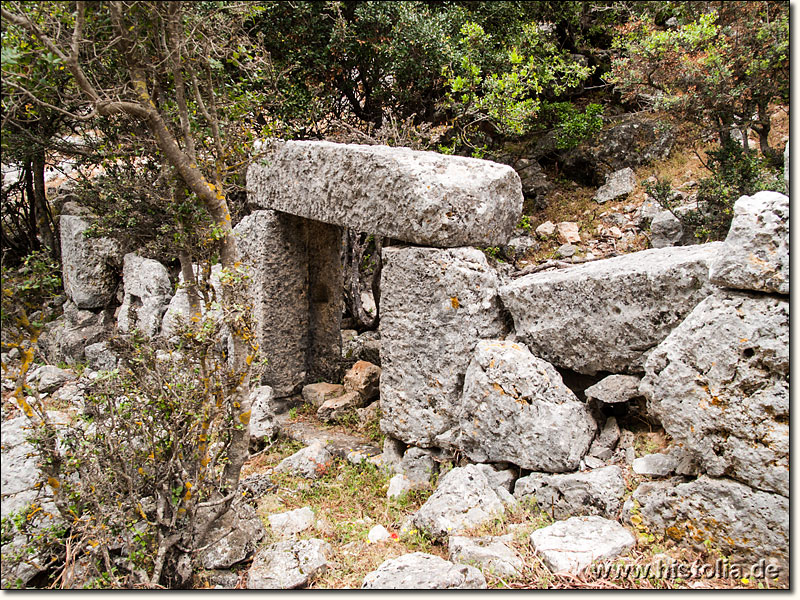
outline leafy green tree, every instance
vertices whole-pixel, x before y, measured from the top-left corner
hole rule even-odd
[[[616,46],[621,55],[614,61],[609,79],[626,98],[650,97],[655,107],[669,110],[685,119],[716,130],[721,146],[728,139],[732,128],[741,129],[747,151],[747,131],[750,127],[758,133],[760,150],[774,165],[779,163],[780,153],[769,146],[770,118],[770,102],[788,100],[789,20],[788,1],[766,1],[762,2],[712,2],[693,3],[683,23],[673,28],[659,27],[647,13],[621,27]]]

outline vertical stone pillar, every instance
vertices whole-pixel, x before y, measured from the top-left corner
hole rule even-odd
[[[343,272],[341,252],[342,244],[342,227],[304,219],[308,266],[309,316],[307,366],[307,379],[311,382],[319,380],[336,381],[340,378],[341,355],[341,318],[343,306]]]

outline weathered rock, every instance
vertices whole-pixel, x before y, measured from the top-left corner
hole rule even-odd
[[[36,485],[41,476],[37,466],[38,461],[35,449],[26,439],[34,433],[31,422],[23,415],[2,422],[2,471],[2,500],[0,504],[3,520],[12,514],[23,510],[34,501],[46,503],[52,507],[55,513],[55,507],[52,503],[52,494],[47,486],[39,490]],[[42,500],[38,500],[41,495]]]
[[[380,453],[380,447],[365,441],[363,437],[349,434],[329,428],[317,427],[306,421],[293,422],[287,412],[276,416],[283,435],[309,446],[316,445],[322,445],[331,456],[345,459],[351,462],[360,463],[362,459],[367,459]]]
[[[406,444],[399,440],[394,439],[390,436],[385,436],[382,451],[383,463],[390,469],[396,472],[400,472],[400,467],[404,453],[406,449]]]
[[[44,365],[31,372],[29,376],[29,382],[37,384],[38,390],[42,393],[51,393],[69,381],[76,379],[76,375],[72,372],[52,365]]]
[[[555,365],[586,374],[594,374],[600,371],[620,372],[641,370],[645,352],[662,341],[668,334],[713,288],[708,282],[708,265],[720,249],[720,242],[695,246],[649,250],[587,263],[550,273],[543,272],[524,276],[500,288],[501,299],[513,317],[517,339],[525,343],[533,354]]]
[[[679,219],[670,210],[665,210],[656,214],[653,218],[650,226],[651,232],[651,246],[654,248],[661,248],[675,246],[680,244],[684,232],[683,227]]]
[[[359,335],[348,341],[343,341],[342,349],[343,357],[346,361],[356,362],[362,360],[376,365],[381,367],[380,351],[381,345],[380,334],[376,331],[367,331]]]
[[[124,256],[123,265],[124,299],[118,316],[118,326],[121,331],[128,332],[135,328],[147,337],[154,337],[160,330],[163,317],[172,297],[172,288],[167,270],[162,264],[155,260],[143,258],[133,253],[129,253]]]
[[[297,476],[312,479],[316,479],[322,477],[331,465],[333,458],[330,452],[320,441],[313,444],[282,460],[274,469],[279,472],[289,472]]]
[[[398,558],[384,561],[377,570],[367,574],[362,584],[362,589],[482,589],[487,587],[485,579],[481,572],[474,567],[452,563],[436,556],[419,552],[404,555]]]
[[[478,525],[505,512],[504,506],[482,471],[473,464],[465,467],[455,468],[442,477],[435,492],[413,516],[413,523],[420,530],[437,539],[443,539],[452,534],[456,534],[466,528]]]
[[[517,473],[514,469],[508,468],[504,468],[500,465],[486,464],[477,464],[476,466],[483,472],[489,482],[490,487],[497,492],[499,488],[510,492],[513,490],[514,484],[517,477]]]
[[[574,222],[561,222],[557,224],[558,239],[564,244],[576,244],[581,242],[578,223]]]
[[[639,377],[628,375],[610,375],[590,387],[586,388],[585,393],[587,400],[596,400],[608,404],[614,404],[628,402],[641,395],[638,388],[641,380]]]
[[[589,455],[604,460],[609,460],[620,438],[621,433],[615,417],[612,416],[607,418],[599,434],[592,443],[589,450]]]
[[[239,503],[217,520],[208,533],[206,539],[207,548],[200,553],[200,561],[205,569],[224,569],[244,560],[254,552],[265,533],[261,520],[250,505],[245,503]]]
[[[251,439],[256,437],[256,441],[260,441],[264,438],[272,438],[277,434],[279,429],[275,419],[275,412],[273,406],[274,395],[272,389],[268,386],[257,386],[252,389],[250,394],[251,414],[249,425]]]
[[[532,237],[528,235],[521,236],[516,236],[509,241],[504,250],[507,256],[513,259],[519,259],[527,253],[532,250],[534,251],[539,249],[539,243]]]
[[[551,237],[555,234],[556,230],[555,224],[550,221],[547,221],[536,227],[535,232],[538,237],[542,239]]]
[[[498,279],[482,252],[473,248],[442,250],[427,248],[389,248],[383,250],[381,317],[382,358],[383,368],[380,384],[382,411],[381,428],[384,433],[410,444],[423,447],[453,448],[457,442],[459,408],[463,379],[473,350],[479,339],[503,337],[505,326],[497,293]]]
[[[607,175],[605,184],[598,189],[594,197],[595,201],[601,204],[613,200],[622,199],[634,191],[636,186],[635,175],[631,168],[627,167]]]
[[[789,495],[789,301],[773,297],[756,297],[736,292],[719,292],[704,300],[652,353],[646,363],[646,375],[639,387],[648,399],[648,410],[662,422],[667,433],[695,457],[705,472],[714,477],[726,475],[757,488]]]
[[[121,261],[119,246],[115,241],[107,238],[86,238],[83,233],[93,224],[93,218],[88,216],[61,215],[60,220],[61,253],[64,289],[69,298],[81,309],[103,308],[114,301],[119,280],[118,268]]]
[[[426,487],[430,485],[431,478],[438,472],[438,464],[434,459],[430,452],[417,447],[411,447],[405,453],[400,463],[400,470],[411,483],[412,487]]]
[[[657,454],[649,454],[634,460],[632,466],[633,471],[637,474],[652,477],[663,477],[671,475],[675,473],[678,465],[677,461],[672,455],[656,453]]]
[[[619,523],[597,516],[585,516],[571,518],[533,532],[530,537],[532,545],[550,570],[556,573],[578,574],[595,561],[612,559],[635,545],[635,537]]]
[[[554,474],[534,473],[518,480],[515,487],[514,496],[519,500],[526,498],[534,499],[540,508],[557,519],[564,519],[570,516],[585,515],[597,515],[615,519],[620,511],[625,487],[621,469],[614,465],[581,472],[564,474]]]
[[[380,413],[380,401],[376,401],[363,408],[355,409],[358,416],[359,424],[363,426],[379,419]]]
[[[577,251],[577,247],[571,244],[564,244],[556,250],[556,255],[561,258],[569,258],[575,255],[576,251]]]
[[[293,589],[307,586],[316,575],[326,572],[328,566],[328,562],[333,556],[333,549],[330,544],[320,539],[313,538],[306,540],[280,542],[260,550],[256,555],[249,571],[247,589]]]
[[[327,401],[341,396],[344,392],[344,386],[325,382],[310,384],[303,387],[302,394],[304,401],[317,408],[321,406]]]
[[[113,311],[109,309],[97,312],[79,309],[73,302],[67,301],[64,305],[64,313],[57,319],[45,324],[37,341],[37,346],[48,362],[55,363],[63,362],[72,365],[86,361],[85,351],[86,347],[105,340],[111,335],[111,329],[114,322]]]
[[[525,158],[517,160],[512,166],[518,174],[520,178],[522,187],[522,192],[525,196],[543,200],[553,188],[553,184],[549,182],[540,165],[536,160]]]
[[[350,392],[357,392],[363,399],[364,404],[374,399],[378,396],[381,373],[381,368],[375,365],[365,361],[358,361],[352,366],[344,376],[343,383],[345,391]]]
[[[370,529],[367,536],[368,540],[372,543],[378,543],[387,539],[391,539],[391,535],[385,527],[381,525],[376,525]]]
[[[363,406],[364,399],[359,393],[355,391],[345,393],[338,397],[327,400],[321,405],[317,411],[317,417],[324,422],[335,422],[340,420],[357,409]]]
[[[99,371],[106,370],[111,370],[117,367],[117,358],[109,348],[107,342],[99,342],[85,346],[85,355],[88,365],[91,369]]]
[[[166,338],[170,338],[176,335],[181,321],[188,321],[194,316],[182,271],[179,275],[177,289],[169,302],[161,323],[161,335]],[[222,298],[222,286],[220,280],[220,276],[222,272],[222,266],[218,264],[212,267],[206,284],[210,286],[217,299]],[[194,276],[199,280],[202,276],[200,264],[193,264]],[[206,307],[201,300],[198,307],[201,315],[206,315]],[[209,316],[219,319],[219,312],[212,310]]]
[[[402,473],[398,473],[390,479],[387,491],[387,498],[391,499],[400,497],[404,494],[406,494],[414,488],[413,482]]]
[[[665,532],[671,539],[702,550],[706,540],[730,557],[732,561],[771,559],[788,568],[789,542],[789,499],[782,495],[755,490],[749,486],[727,479],[718,479],[702,476],[693,481],[681,484],[681,479],[640,484],[627,504],[625,512],[629,518],[634,514],[640,515],[644,524],[652,530]]]
[[[247,181],[250,202],[261,208],[278,210],[305,218],[374,233],[422,245],[443,247],[504,245],[521,215],[523,198],[520,178],[510,167],[487,161],[396,147],[338,144],[322,141],[274,141],[270,142],[269,154],[262,162],[252,164],[248,170]]]
[[[499,536],[470,537],[458,536],[450,536],[448,542],[449,560],[455,563],[461,563],[476,566],[485,574],[490,574],[502,577],[516,577],[521,574],[524,564],[518,554],[507,545],[512,539],[511,535]]]
[[[282,513],[270,514],[268,518],[271,527],[274,533],[281,537],[291,537],[308,529],[314,525],[315,521],[315,517],[314,513],[310,507],[303,507],[298,509]]]
[[[734,216],[722,250],[710,265],[710,277],[712,282],[723,287],[789,294],[789,197],[776,192],[763,191],[750,196],[741,196],[734,205]]]
[[[242,262],[249,267],[249,297],[252,303],[252,312],[257,325],[257,340],[261,348],[269,352],[267,368],[261,380],[273,388],[277,398],[293,395],[308,380],[338,380],[341,357],[341,336],[342,270],[339,254],[341,239],[340,228],[272,211],[256,211],[243,219],[234,229],[242,255]]]
[[[507,341],[481,341],[477,345],[466,374],[459,418],[461,434],[459,446],[471,460],[478,462],[509,462],[527,469],[554,472],[573,471],[589,448],[596,431],[596,425],[586,405],[579,401],[563,383],[560,376],[552,365],[532,355],[523,344]]]

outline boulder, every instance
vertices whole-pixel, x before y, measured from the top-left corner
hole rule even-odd
[[[478,159],[416,151],[407,148],[372,145],[339,144],[325,141],[288,141],[270,140],[265,158],[250,165],[247,175],[248,196],[251,204],[322,222],[377,234],[425,246],[445,247],[505,245],[521,215],[523,199],[520,178],[511,167]]]
[[[398,498],[415,488],[412,481],[402,473],[398,473],[391,478],[388,485],[387,494],[387,498],[391,499]]]
[[[760,491],[729,479],[716,479],[704,475],[685,484],[681,478],[660,482],[644,483],[639,485],[626,505],[624,512],[628,519],[638,518],[649,530],[663,532],[672,539],[699,550],[705,550],[706,541],[729,557],[732,561],[769,559],[788,569],[789,543],[789,499],[783,495]]]
[[[152,338],[160,331],[164,313],[168,307],[173,294],[168,272],[162,264],[155,260],[143,258],[133,253],[124,255],[123,266],[124,298],[118,317],[118,328],[125,333],[137,328],[146,337]]]
[[[649,454],[634,460],[632,466],[634,473],[650,477],[665,477],[674,474],[678,466],[678,462],[675,457],[668,454],[663,454],[657,453],[655,454]]]
[[[244,503],[238,503],[215,522],[208,532],[204,542],[207,547],[200,553],[200,561],[205,569],[225,569],[244,560],[254,552],[265,535],[265,531],[260,519],[251,505]]]
[[[344,386],[337,384],[322,382],[310,384],[303,387],[302,394],[304,401],[317,408],[321,407],[326,401],[331,400],[340,396],[344,393]]]
[[[558,238],[564,245],[577,244],[581,242],[578,223],[574,222],[559,222],[556,227],[558,234]]]
[[[422,447],[454,448],[457,442],[459,408],[464,377],[473,350],[479,339],[503,337],[505,324],[497,292],[498,278],[482,252],[474,248],[461,248],[445,250],[413,247],[407,248],[390,247],[383,250],[381,313],[381,348],[383,371],[379,382],[382,408],[381,428],[383,432],[406,443]]]
[[[516,552],[506,545],[513,540],[511,534],[503,536],[467,537],[461,536],[449,536],[448,543],[449,560],[455,563],[461,563],[476,566],[485,574],[489,574],[501,577],[519,577],[524,567],[524,563]]]
[[[312,527],[315,522],[315,517],[314,513],[310,507],[304,507],[294,510],[281,513],[272,514],[268,516],[269,523],[272,530],[275,534],[281,537],[291,537]]]
[[[85,355],[89,368],[98,371],[104,371],[113,370],[117,365],[117,358],[113,352],[109,349],[107,342],[96,342],[85,347]]]
[[[273,390],[268,386],[256,386],[251,389],[250,395],[251,415],[249,424],[250,430],[250,437],[255,439],[254,441],[260,442],[265,438],[272,438],[278,433],[279,428],[276,422],[273,404],[274,398]]]
[[[87,238],[84,234],[94,222],[94,218],[89,216],[63,215],[59,219],[60,229],[62,266],[64,290],[69,298],[79,309],[92,309],[103,308],[114,302],[119,281],[120,249],[116,242],[107,238]]]
[[[28,375],[28,381],[32,383],[36,383],[40,393],[52,393],[66,383],[77,378],[73,372],[51,365],[40,366]]]
[[[452,534],[456,534],[465,529],[478,525],[503,513],[505,509],[503,503],[491,486],[485,474],[475,465],[469,465],[465,467],[454,468],[442,477],[436,490],[420,509],[413,515],[413,525],[435,539],[443,539]]]
[[[430,451],[415,447],[411,447],[405,453],[400,463],[399,468],[401,472],[411,483],[412,487],[429,487],[432,478],[438,471],[439,465],[434,459]]]
[[[547,567],[555,573],[567,573],[577,575],[596,560],[609,560],[618,556],[635,545],[635,537],[619,523],[597,516],[585,516],[571,518],[533,532],[530,537],[532,545]]]
[[[721,248],[721,242],[696,246],[647,250],[608,259],[590,262],[554,272],[540,272],[521,277],[500,288],[500,295],[514,322],[517,340],[526,344],[533,354],[557,366],[588,374],[606,371],[621,373],[641,371],[646,352],[664,339],[669,333],[714,287],[708,282],[708,266]]]
[[[569,258],[575,255],[577,251],[577,247],[571,244],[562,244],[556,251],[557,257],[562,258]]]
[[[313,538],[305,540],[279,542],[260,550],[255,557],[248,573],[247,589],[295,589],[307,586],[316,575],[326,572],[334,551],[330,544],[320,539]]]
[[[622,500],[625,490],[625,485],[620,467],[615,465],[575,473],[559,474],[533,473],[518,480],[515,487],[514,496],[519,500],[528,498],[536,501],[539,508],[556,519],[564,519],[571,516],[588,515],[597,515],[612,519],[616,518],[622,506]]]
[[[623,199],[635,190],[636,186],[635,174],[631,168],[627,167],[626,168],[616,171],[606,176],[605,184],[598,189],[594,197],[595,202],[602,204],[611,200]]]
[[[472,460],[478,462],[509,462],[526,469],[554,472],[575,470],[592,442],[597,427],[587,407],[564,385],[558,372],[548,363],[532,355],[524,344],[507,341],[481,341],[477,345],[466,373],[459,417],[461,450]]]
[[[336,422],[342,419],[347,415],[352,413],[357,409],[363,406],[364,399],[357,391],[347,392],[338,397],[327,400],[321,405],[317,411],[317,416],[320,421],[327,422]]]
[[[653,218],[650,225],[651,235],[650,243],[653,248],[662,248],[680,245],[684,232],[682,224],[678,218],[669,210],[664,210],[656,214]]]
[[[665,431],[697,460],[703,470],[713,477],[727,476],[757,488],[789,496],[789,299],[725,291],[716,293],[702,301],[671,334],[653,351],[646,363],[646,375],[640,387],[648,400],[648,410],[663,423]]]
[[[720,286],[738,289],[789,294],[789,197],[777,192],[763,191],[750,196],[741,196],[734,205],[734,216],[723,248],[710,266],[710,277],[712,282]]]
[[[361,360],[357,362],[348,370],[343,379],[343,385],[346,392],[357,392],[362,398],[364,404],[374,399],[378,396],[381,373],[380,367],[365,361]]]
[[[630,401],[641,396],[639,391],[640,377],[628,375],[610,375],[597,383],[587,388],[584,392],[587,400],[594,400],[602,402],[606,404],[616,404]]]
[[[321,478],[332,464],[333,460],[333,456],[323,443],[317,442],[302,449],[293,455],[282,460],[274,469],[278,472],[289,472],[296,476],[311,479]]]
[[[450,562],[430,554],[417,552],[384,561],[377,570],[367,574],[362,583],[362,589],[391,589],[395,590],[418,589],[486,589],[487,585],[484,577],[479,570],[474,567]]]
[[[37,346],[48,362],[53,363],[64,362],[71,365],[82,363],[86,361],[85,351],[87,347],[110,338],[114,321],[113,312],[110,308],[97,312],[79,309],[73,302],[67,301],[64,305],[63,314],[55,320],[45,324],[37,340]]]

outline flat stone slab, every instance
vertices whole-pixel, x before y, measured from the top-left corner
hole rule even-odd
[[[269,140],[266,156],[250,166],[246,175],[250,202],[260,208],[273,209],[309,219],[369,232],[422,245],[442,247],[506,245],[521,215],[523,198],[520,178],[511,167],[478,159],[376,145],[339,144],[325,141],[289,141]]]
[[[362,589],[481,589],[487,588],[485,579],[481,572],[474,567],[461,564],[455,564],[433,555],[417,552],[385,561],[374,571],[367,575],[362,584]]]
[[[346,459],[352,462],[360,462],[359,457],[366,459],[381,453],[381,448],[360,437],[339,432],[320,428],[305,422],[290,423],[288,414],[278,415],[276,419],[282,433],[288,437],[309,446],[316,442],[321,442],[330,453],[335,457]]]
[[[635,537],[619,523],[597,516],[586,516],[571,518],[533,532],[530,537],[532,544],[548,568],[555,573],[565,573],[578,574],[596,560],[605,560],[614,558],[635,545]]]

